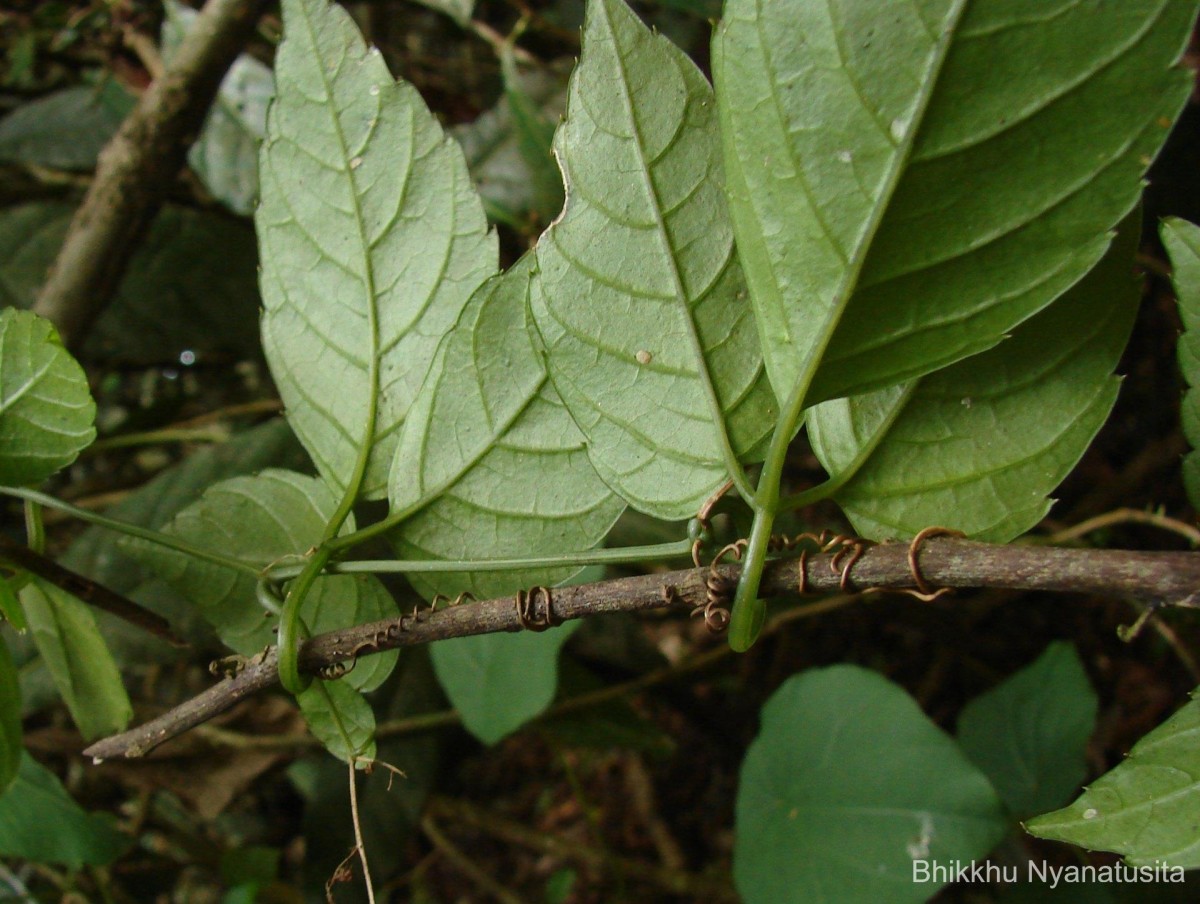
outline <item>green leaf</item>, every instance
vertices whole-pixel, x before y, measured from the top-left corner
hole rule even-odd
[[[0,162],[25,164],[54,169],[82,171],[94,169],[99,153],[115,133],[124,117],[134,108],[135,98],[113,79],[106,79],[99,85],[66,88],[21,106],[0,121]]]
[[[463,637],[440,641],[431,645],[431,655],[438,679],[469,731],[486,745],[494,744],[546,709],[553,699],[557,685],[558,658],[561,647],[579,625],[575,622],[542,633],[494,634]]]
[[[102,866],[112,862],[130,847],[131,839],[117,830],[108,814],[88,814],[74,802],[55,775],[24,753],[16,781],[0,798],[0,855],[40,863],[61,864],[71,869],[77,869],[84,865]]]
[[[302,555],[319,542],[337,503],[332,490],[320,479],[270,468],[254,476],[232,478],[211,486],[197,502],[180,511],[163,532],[234,558],[246,567],[240,569],[204,560],[142,540],[128,540],[125,548],[144,565],[153,569],[175,589],[195,602],[225,644],[244,656],[255,654],[271,643],[274,620],[256,601],[256,575],[266,566],[288,556]],[[321,577],[303,602],[300,615],[314,634],[397,615],[394,600],[374,575],[358,574]],[[397,653],[393,651],[362,659],[346,679],[352,686],[368,690],[378,686],[394,667]],[[352,517],[342,529],[347,532],[355,529]]]
[[[928,720],[903,690],[877,674],[852,666],[837,666],[792,677],[769,699],[763,710],[761,735],[751,744],[743,765],[738,794],[733,868],[736,887],[748,904],[822,901],[853,902],[924,902],[935,886],[913,882],[913,861],[966,862],[986,854],[1003,836],[1008,826],[999,801],[985,776],[968,761],[954,742]]]
[[[570,82],[567,116],[554,141],[567,188],[564,212],[536,245],[539,275],[531,295],[532,310],[547,352],[551,380],[587,438],[589,455],[601,476],[635,508],[664,519],[688,517],[737,468],[736,459],[750,459],[775,421],[774,401],[767,384],[726,209],[711,88],[694,64],[665,38],[652,34],[621,0],[596,0],[588,6],[581,59]]]
[[[782,399],[797,393],[809,404],[895,384],[983,351],[1078,280],[1104,254],[1111,230],[1135,205],[1146,168],[1187,96],[1192,78],[1172,65],[1187,40],[1196,4],[1174,0],[1129,0],[1117,4],[1068,0],[1013,4],[1010,0],[911,0],[907,2],[730,0],[714,43],[713,61],[735,230],[760,328],[770,381]]]
[[[344,679],[333,681],[316,681],[296,698],[306,722],[314,736],[335,756],[344,761],[373,760],[376,754],[374,735],[376,725],[373,711],[363,695]]]
[[[257,260],[253,235],[246,226],[220,214],[167,204],[155,219],[144,241],[133,257],[113,302],[104,310],[85,339],[82,352],[85,357],[144,364],[178,360],[183,351],[191,351],[202,361],[207,352],[256,358],[259,354]],[[0,210],[0,304],[30,308],[61,246],[75,208],[60,202],[33,202]]]
[[[90,611],[83,603],[55,586],[34,578],[20,591],[20,599],[36,646],[83,737],[88,740],[124,730],[132,715],[132,708],[121,680],[121,676]]]
[[[1121,853],[1131,865],[1169,865],[1188,869],[1200,866],[1200,825],[1195,818],[1200,799],[1200,752],[1194,740],[1200,731],[1200,699],[1194,698],[1167,721],[1138,741],[1125,761],[1090,785],[1074,803],[1060,810],[1026,821],[1025,830],[1038,837],[1068,842],[1084,847]]]
[[[508,96],[515,91],[537,110],[519,113],[524,120],[536,122],[557,122],[565,108],[567,73],[558,66],[528,71],[518,70],[506,79],[506,93],[495,106],[470,123],[454,127],[450,133],[461,143],[470,172],[490,218],[520,229],[529,227],[530,214],[547,223],[561,209],[563,197],[562,187],[557,168],[552,161],[546,161],[542,169],[548,169],[555,185],[556,204],[549,205],[548,187],[538,167],[542,162],[529,159],[528,145],[521,140],[524,132]]]
[[[458,145],[446,136],[410,84],[394,82],[377,50],[368,50],[345,10],[324,0],[284,0],[285,36],[276,55],[277,98],[270,110],[260,164],[263,198],[255,216],[262,254],[263,346],[293,427],[330,485],[375,499],[384,494],[399,429],[433,359],[441,337],[454,324],[474,289],[497,269],[497,251]]]
[[[72,462],[94,439],[95,407],[83,369],[66,350],[50,322],[28,312],[7,309],[0,312],[0,483],[11,485],[36,484]]]
[[[0,576],[0,615],[12,625],[14,629],[22,633],[27,630],[27,623],[17,595],[10,583],[4,578]]]
[[[1200,508],[1200,452],[1195,451],[1200,448],[1200,228],[1183,220],[1172,218],[1164,221],[1161,227],[1161,236],[1170,256],[1173,267],[1173,281],[1184,331],[1178,342],[1177,354],[1180,371],[1189,388],[1184,395],[1181,407],[1182,430],[1193,450],[1185,456],[1183,463],[1183,478],[1189,500],[1195,508]]]
[[[1032,663],[992,690],[972,700],[959,716],[957,736],[964,753],[988,776],[1009,811],[1019,819],[1059,806],[1076,790],[1086,775],[1086,746],[1095,726],[1098,702],[1079,657],[1072,645],[1057,641]]]
[[[808,413],[809,435],[819,460],[838,481],[852,474],[834,495],[859,534],[876,539],[911,537],[928,525],[942,525],[991,542],[1007,542],[1039,523],[1052,504],[1046,497],[1075,465],[1109,415],[1120,384],[1112,373],[1129,336],[1140,295],[1131,267],[1139,230],[1129,222],[1100,265],[1054,304],[1016,329],[1013,336],[996,347],[920,380],[914,389],[895,388],[818,405]],[[860,451],[874,447],[862,464]]]
[[[270,68],[247,54],[241,54],[235,59],[222,82],[199,137],[189,151],[189,163],[209,192],[237,214],[252,215],[258,192],[258,147],[265,134],[267,107],[274,95],[274,78]],[[163,59],[169,63],[199,13],[175,0],[168,0],[162,32]]]
[[[597,546],[625,507],[590,466],[583,437],[556,396],[526,326],[526,304],[531,256],[525,257],[504,276],[489,281],[474,294],[460,322],[441,347],[430,381],[421,393],[401,433],[389,490],[392,517],[405,518],[391,536],[401,557],[411,559],[487,559],[544,555],[587,550]],[[437,591],[451,597],[468,590],[481,599],[512,593],[521,588],[562,583],[579,569],[571,566],[521,571],[412,575],[409,580],[429,599]]]
[[[22,747],[21,696],[17,670],[6,642],[0,635],[0,796],[8,789],[17,775]]]

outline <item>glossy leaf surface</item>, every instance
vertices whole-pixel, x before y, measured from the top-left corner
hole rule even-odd
[[[537,244],[538,275],[530,300],[554,385],[588,440],[590,457],[600,475],[635,508],[666,519],[688,517],[728,477],[730,460],[748,457],[774,424],[774,401],[766,381],[727,214],[711,88],[694,64],[665,38],[652,34],[621,0],[594,0],[588,7],[581,58],[570,82],[567,116],[554,141],[567,189],[565,210]]]

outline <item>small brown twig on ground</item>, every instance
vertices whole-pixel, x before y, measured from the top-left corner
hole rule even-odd
[[[189,144],[197,134],[225,74],[252,33],[265,0],[208,0],[162,75],[153,82],[100,155],[95,176],[75,216],[50,274],[32,310],[54,322],[68,346],[78,346],[95,318],[114,295],[139,240],[157,212],[166,191],[182,167]]]

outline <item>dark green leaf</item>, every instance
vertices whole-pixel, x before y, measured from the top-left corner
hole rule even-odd
[[[1060,642],[1050,645],[1040,658],[990,691],[971,701],[960,714],[957,735],[964,752],[989,778],[1011,814],[1021,819],[1061,805],[1078,787],[1086,775],[1085,748],[1095,726],[1098,702],[1078,655],[1070,644]]]
[[[1182,429],[1192,449],[1183,461],[1183,477],[1189,499],[1194,507],[1200,508],[1200,452],[1195,451],[1200,448],[1200,227],[1179,219],[1168,219],[1162,224],[1161,236],[1170,255],[1173,268],[1173,280],[1184,330],[1178,342],[1177,354],[1180,370],[1185,381],[1190,388],[1185,394],[1181,406]]]
[[[95,405],[83,370],[66,350],[51,323],[30,313],[9,308],[0,312],[0,483],[11,485],[36,484],[72,462],[94,437]]]
[[[98,86],[82,86],[67,88],[21,106],[0,121],[0,162],[17,163],[61,170],[89,170],[95,167],[97,156],[135,104],[135,98],[114,80],[108,78]]]
[[[734,881],[747,904],[781,904],[822,901],[902,904],[925,901],[938,886],[913,882],[913,861],[966,862],[986,854],[1003,836],[1008,826],[1000,803],[987,778],[968,761],[954,742],[928,720],[904,691],[877,674],[852,666],[837,666],[792,677],[769,699],[763,711],[761,735],[751,745],[742,768],[738,795],[734,866]]]
[[[17,631],[22,632],[27,631],[27,624],[16,593],[8,580],[0,576],[0,615],[12,625]]]
[[[431,648],[432,659],[439,681],[461,716],[465,727],[486,744],[494,744],[543,711],[553,699],[556,687],[559,650],[579,623],[575,622],[542,633],[528,632],[461,637],[435,643]]]
[[[317,681],[296,697],[302,713],[312,733],[330,753],[346,762],[369,761],[375,759],[376,749],[374,734],[376,725],[373,711],[363,695],[345,680]]]
[[[1090,785],[1074,803],[1062,809],[1027,821],[1024,826],[1034,836],[1068,842],[1091,849],[1114,851],[1124,855],[1127,863],[1135,865],[1169,865],[1190,869],[1200,866],[1200,821],[1195,817],[1200,805],[1200,748],[1195,741],[1200,732],[1200,701],[1194,698],[1169,720],[1144,737],[1133,747],[1125,761]]]
[[[836,479],[853,474],[834,496],[860,534],[876,539],[911,537],[928,525],[943,525],[992,542],[1005,542],[1031,529],[1053,504],[1046,497],[1076,464],[1111,411],[1120,382],[1111,374],[1127,341],[1140,296],[1131,265],[1139,231],[1130,222],[1099,266],[1053,305],[1017,328],[1011,338],[992,349],[922,379],[914,387],[897,387],[819,405],[810,411],[809,430],[815,452]]]
[[[0,796],[8,789],[17,775],[22,748],[21,693],[16,668],[4,638],[0,635]]]
[[[78,869],[84,864],[102,866],[112,862],[130,846],[132,840],[116,830],[107,814],[88,814],[74,802],[54,775],[26,754],[22,754],[19,772],[15,782],[0,798],[0,855],[40,863],[61,864],[71,869]]]
[[[772,384],[782,399],[799,392],[808,404],[899,383],[985,350],[1076,282],[1100,258],[1109,242],[1109,231],[1131,210],[1140,195],[1142,175],[1188,95],[1192,77],[1172,65],[1186,43],[1197,5],[1179,0],[1125,0],[1118,2],[968,0],[834,0],[830,2],[731,0],[714,43],[714,68],[738,244],[752,292]]]
[[[132,715],[132,709],[118,670],[90,611],[83,603],[55,586],[35,578],[21,590],[20,597],[34,642],[83,737],[88,740],[124,730]]]

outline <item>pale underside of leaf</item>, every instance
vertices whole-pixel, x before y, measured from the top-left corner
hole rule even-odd
[[[775,414],[726,211],[711,88],[695,66],[669,42],[647,30],[621,0],[597,0],[589,6],[582,57],[570,84],[567,116],[554,141],[567,189],[565,210],[537,244],[538,272],[530,302],[547,353],[551,380],[589,442],[588,453],[601,476],[634,507],[662,518],[687,517],[728,475],[732,459],[749,457],[773,425]]]
[[[1173,281],[1184,331],[1178,342],[1177,355],[1181,373],[1189,388],[1183,397],[1180,414],[1183,432],[1193,450],[1184,457],[1183,475],[1188,497],[1194,507],[1200,507],[1200,454],[1195,450],[1200,449],[1200,228],[1183,220],[1172,219],[1164,222],[1161,231],[1162,238],[1170,256],[1173,268]]]
[[[320,479],[271,468],[251,477],[235,477],[214,485],[195,503],[182,510],[163,530],[201,547],[218,550],[248,566],[238,570],[139,540],[130,541],[126,547],[142,564],[153,569],[178,592],[194,601],[225,643],[242,655],[254,655],[273,642],[274,617],[256,602],[256,572],[286,557],[301,557],[319,541],[337,503],[332,490]],[[394,616],[398,613],[392,597],[373,575],[339,575],[319,578],[301,606],[301,616],[314,634]],[[395,664],[395,651],[363,659],[346,678],[354,686],[369,690],[381,683]],[[354,523],[350,518],[342,530],[353,531]]]
[[[1051,507],[1047,496],[1075,465],[1111,411],[1119,385],[1112,373],[1128,338],[1140,294],[1130,269],[1137,236],[1136,222],[1129,222],[1101,265],[1053,305],[1022,325],[1001,345],[922,379],[907,396],[893,388],[821,404],[809,411],[808,426],[814,450],[832,476],[854,467],[856,471],[834,496],[861,535],[877,539],[908,538],[931,524],[954,528],[980,539],[1004,543],[1033,527]],[[875,448],[862,464],[857,451],[865,444]]]
[[[624,506],[597,474],[587,458],[584,440],[552,388],[526,326],[526,303],[532,259],[527,256],[505,275],[486,283],[475,295],[442,348],[430,377],[403,429],[392,474],[389,497],[392,513],[411,512],[391,536],[403,558],[481,559],[532,556],[588,550],[599,544]],[[482,599],[536,584],[555,584],[570,577],[573,567],[510,572],[411,576],[414,584],[428,597],[437,592],[452,596],[467,589]]]
[[[7,309],[0,313],[0,483],[17,485],[37,483],[71,462],[94,438],[95,407],[83,370],[63,347],[51,323],[28,312]]]
[[[446,137],[412,86],[393,81],[378,51],[366,48],[345,11],[322,0],[285,0],[286,33],[275,62],[278,94],[268,117],[268,134],[260,159],[263,199],[256,216],[263,262],[264,348],[293,426],[325,478],[337,488],[372,497],[383,496],[399,429],[427,372],[442,336],[456,321],[472,291],[496,269],[496,247],[457,144]],[[369,451],[361,487],[351,487],[363,448]]]
[[[1002,0],[923,0],[891,4],[734,1],[714,47],[714,67],[735,191],[732,209],[760,324],[768,370],[780,396],[795,390],[802,373],[816,370],[807,402],[857,393],[915,377],[989,347],[1076,282],[1103,255],[1110,230],[1137,202],[1140,178],[1188,93],[1187,74],[1169,69],[1184,43],[1195,5],[1164,0],[1101,4],[1062,0],[1027,9]]]
[[[1119,852],[1133,865],[1171,865],[1187,869],[1200,867],[1200,836],[1194,815],[1200,803],[1200,759],[1196,739],[1200,732],[1200,700],[1192,699],[1178,713],[1138,742],[1121,764],[1091,784],[1075,802],[1063,809],[1029,820],[1024,827],[1038,837],[1066,841],[1086,848]]]

